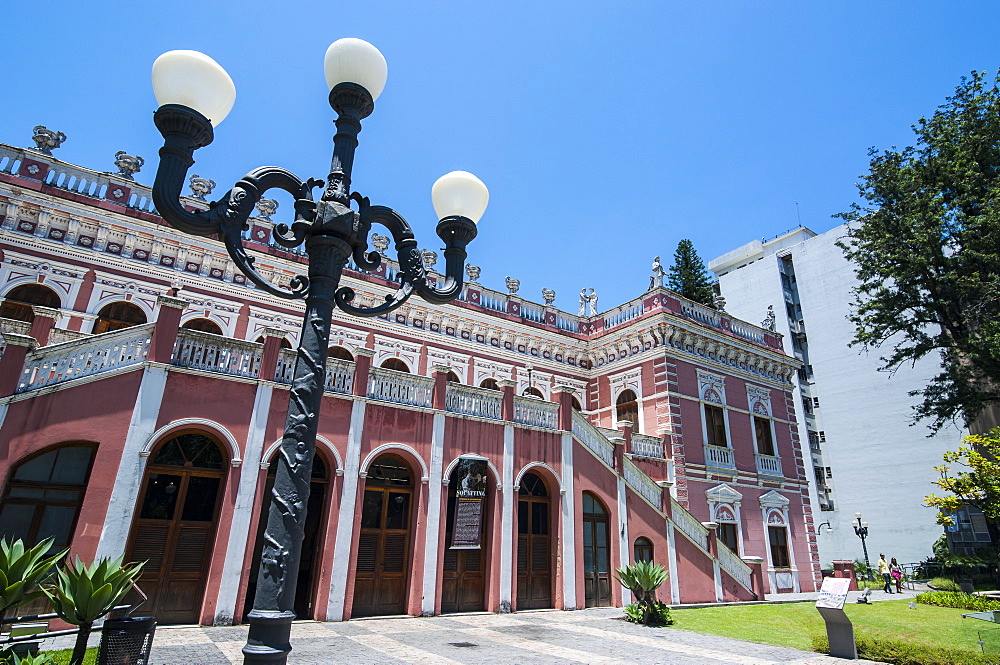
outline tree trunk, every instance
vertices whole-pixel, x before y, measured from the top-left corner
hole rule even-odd
[[[86,654],[88,640],[92,630],[92,624],[85,624],[80,626],[69,665],[83,665]]]

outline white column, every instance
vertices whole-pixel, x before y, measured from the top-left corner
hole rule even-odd
[[[628,566],[630,562],[629,549],[629,539],[626,488],[624,477],[618,476],[618,497],[619,535],[620,561],[620,567]],[[632,601],[632,595],[629,589],[622,587],[622,599],[623,605],[629,605]]]
[[[712,559],[716,598],[717,602],[723,602],[723,592],[721,571],[718,559],[714,558]]]
[[[509,613],[512,608],[513,580],[512,562],[513,546],[513,518],[514,504],[517,492],[514,488],[514,426],[509,424],[504,426],[503,440],[504,444],[504,450],[502,474],[502,509],[500,530],[501,538],[500,567],[500,613]]]
[[[355,523],[355,510],[360,466],[361,446],[366,402],[360,399],[353,401],[346,457],[344,461],[345,468],[342,493],[337,528],[331,584],[327,610],[327,621],[344,621],[344,613],[349,565],[352,555],[352,542]]]
[[[679,581],[679,575],[677,559],[675,528],[672,521],[668,519],[666,523],[666,527],[668,543],[668,558],[670,570],[669,575],[671,595],[671,604],[680,604]]]
[[[147,365],[144,370],[129,426],[96,553],[94,558],[117,558],[124,553],[141,485],[146,458],[139,455],[144,446],[156,430],[156,424],[168,375],[165,367]]]
[[[249,540],[253,509],[256,502],[256,491],[261,469],[261,460],[268,414],[274,385],[267,383],[259,383],[257,389],[250,422],[232,520],[213,625],[232,625],[245,558]]]
[[[573,440],[572,433],[562,433],[561,484],[562,528],[562,560],[564,609],[577,609],[576,584],[575,507],[573,454]]]
[[[445,427],[445,417],[443,413],[435,413],[433,417],[429,475],[427,516],[421,611],[423,616],[433,616],[435,608],[437,575],[439,556],[440,519],[442,490],[444,433]]]

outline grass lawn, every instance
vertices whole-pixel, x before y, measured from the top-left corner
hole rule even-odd
[[[68,665],[72,655],[72,649],[52,651],[41,652],[51,657],[56,665]],[[84,665],[94,665],[97,660],[97,653],[98,649],[95,646],[87,649],[86,655],[84,659]]]
[[[825,635],[825,624],[812,602],[757,605],[671,610],[675,628],[810,651],[812,635]],[[917,604],[915,609],[909,609],[907,600],[877,602],[871,605],[849,604],[844,607],[855,628],[856,634],[887,637],[951,648],[980,651],[978,631],[991,631],[985,639],[988,646],[1000,643],[1000,626],[973,619],[962,619],[963,610]]]

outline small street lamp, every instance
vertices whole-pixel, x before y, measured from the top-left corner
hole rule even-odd
[[[833,532],[831,523],[829,521],[822,523],[817,526],[817,532],[820,533],[824,533],[824,531],[826,535],[832,535]],[[825,525],[825,532],[823,528]]]
[[[211,58],[196,51],[171,51],[160,56],[153,64],[152,83],[159,106],[153,119],[164,140],[153,188],[153,201],[163,220],[180,231],[199,236],[215,236],[222,240],[236,266],[256,287],[278,298],[304,299],[306,305],[277,470],[264,535],[259,575],[243,662],[286,664],[301,549],[334,306],[352,315],[371,318],[391,311],[403,305],[414,293],[434,304],[450,302],[461,294],[467,245],[477,236],[477,223],[488,204],[488,190],[476,176],[459,170],[443,176],[432,186],[432,202],[439,219],[436,232],[444,243],[445,279],[441,288],[429,283],[418,245],[406,220],[389,207],[371,205],[368,199],[351,190],[352,169],[362,120],[370,114],[387,78],[387,64],[377,48],[360,39],[340,39],[328,48],[324,62],[330,105],[337,114],[332,163],[327,179],[301,179],[283,168],[263,167],[251,171],[206,211],[188,212],[179,199],[195,150],[212,143],[215,127],[229,114],[235,100],[235,86],[226,71]],[[277,188],[294,196],[295,222],[275,225],[273,240],[288,249],[304,246],[308,261],[308,275],[296,275],[285,289],[269,282],[255,267],[241,240],[253,208],[267,190]],[[353,306],[355,291],[339,285],[343,269],[351,257],[362,270],[375,271],[382,261],[378,252],[366,252],[372,223],[382,224],[393,236],[399,263],[399,289],[374,308]],[[319,202],[313,200],[312,189],[323,187]]]
[[[862,521],[861,514],[859,511],[855,516],[857,523],[853,527],[856,534],[861,540],[863,549],[865,562],[868,572],[868,580],[873,581],[873,577],[866,544],[866,539],[868,535],[868,523]]]

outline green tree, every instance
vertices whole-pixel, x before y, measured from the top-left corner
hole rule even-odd
[[[678,244],[674,254],[674,263],[668,269],[669,274],[667,284],[668,288],[685,297],[711,307],[714,303],[714,294],[711,281],[706,270],[705,265],[689,239],[682,239]]]
[[[925,388],[910,393],[923,399],[914,408],[914,421],[929,419],[932,432],[958,417],[972,423],[985,407],[1000,400],[1000,254],[1000,88],[983,73],[973,72],[930,118],[921,118],[913,127],[917,146],[880,152],[870,149],[870,171],[858,185],[862,201],[837,216],[851,222],[846,238],[839,243],[847,258],[854,263],[857,280],[851,320],[855,325],[854,345],[883,349],[882,369],[891,371],[930,355],[940,355],[941,370]]]
[[[925,504],[938,509],[937,522],[946,526],[953,523],[953,514],[964,505],[970,505],[982,511],[992,536],[996,542],[1000,522],[1000,454],[1000,428],[994,428],[985,434],[965,436],[959,450],[944,452],[943,464],[934,468],[941,474],[933,484],[950,494],[945,496],[938,496],[932,493],[925,498]]]

